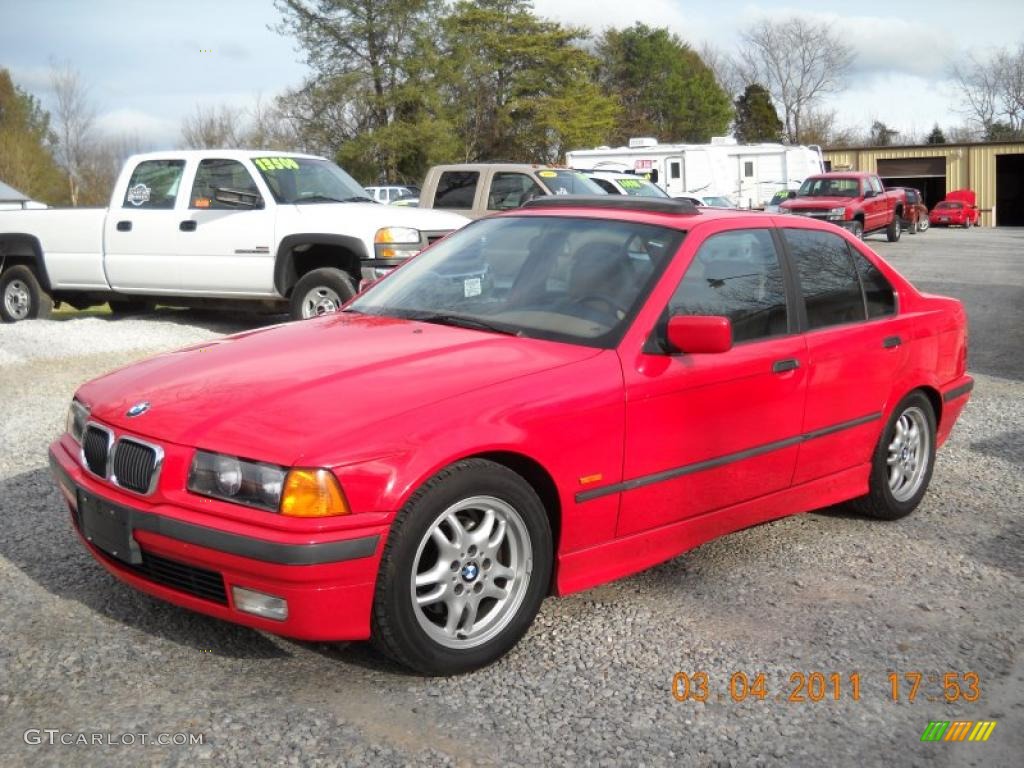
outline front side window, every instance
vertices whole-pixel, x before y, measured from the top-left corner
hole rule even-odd
[[[778,255],[768,229],[750,229],[713,235],[701,245],[669,304],[669,314],[728,316],[732,324],[733,338],[736,343],[786,334],[789,328],[785,285]]]
[[[260,199],[260,193],[249,171],[239,161],[224,159],[205,159],[199,162],[190,198],[190,207],[194,209],[252,209],[252,205],[232,201],[232,197],[237,201],[238,197],[254,201]]]
[[[438,182],[434,200],[434,207],[445,209],[469,209],[473,207],[479,177],[479,173],[475,171],[446,171],[441,174]]]
[[[808,328],[812,330],[829,326],[865,320],[866,312],[859,279],[846,241],[840,236],[830,232],[796,229],[783,229],[783,235],[788,244],[796,266],[807,316]]]
[[[536,197],[545,195],[544,190],[530,177],[522,173],[506,172],[501,172],[493,174],[488,201],[488,210],[508,210],[520,207],[524,203]]]
[[[269,187],[276,201],[281,204],[312,204],[346,202],[375,202],[367,196],[367,191],[337,165],[324,159],[300,157],[268,157],[255,157],[251,160]]]
[[[173,209],[175,204],[185,164],[185,160],[145,160],[136,166],[130,178],[122,206],[129,209]]]
[[[607,348],[616,345],[682,240],[683,232],[649,224],[563,217],[514,216],[479,220],[449,236],[355,299],[348,311],[467,327],[494,332]]]

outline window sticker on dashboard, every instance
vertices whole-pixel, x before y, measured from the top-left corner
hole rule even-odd
[[[482,291],[482,283],[481,278],[477,277],[478,278],[469,278],[464,280],[464,297],[469,298],[481,295]]]
[[[135,206],[140,206],[150,201],[150,195],[151,191],[149,187],[141,183],[139,183],[129,188],[126,198],[127,202]]]
[[[264,158],[254,158],[253,162],[259,169],[264,171],[283,170],[295,170],[299,169],[299,165],[294,159],[283,157],[266,157]]]

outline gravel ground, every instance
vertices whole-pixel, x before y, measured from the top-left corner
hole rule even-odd
[[[119,584],[96,565],[75,539],[45,463],[46,443],[61,429],[67,402],[79,382],[146,355],[270,321],[170,311],[132,320],[77,318],[0,327],[0,521],[0,765],[35,765],[560,765],[1019,765],[1024,746],[1022,631],[1024,540],[1020,504],[1024,491],[1024,372],[1021,361],[1024,284],[1014,262],[1024,246],[1024,231],[931,231],[890,245],[872,237],[870,242],[924,287],[963,297],[972,316],[972,367],[978,374],[974,398],[937,462],[931,490],[917,513],[897,523],[868,522],[832,509],[763,525],[711,543],[643,574],[563,599],[548,599],[528,636],[506,659],[483,671],[453,679],[421,679],[389,664],[364,646],[297,643],[220,622],[158,602]],[[135,734],[202,733],[203,745],[170,747],[130,745],[55,746],[26,744],[25,729]],[[922,744],[919,737],[930,720],[995,719],[999,724],[986,744]],[[841,701],[790,703],[792,673],[841,673]],[[941,686],[926,676],[977,671],[983,696],[975,703],[943,704]],[[672,698],[673,674],[707,672],[711,693],[705,704]],[[767,698],[732,702],[727,685],[733,673],[765,674]],[[888,674],[894,671],[926,675],[915,703],[890,701]],[[860,701],[852,701],[848,681],[854,671],[861,677]]]

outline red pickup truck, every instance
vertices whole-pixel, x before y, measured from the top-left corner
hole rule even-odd
[[[900,190],[885,190],[878,175],[861,172],[831,172],[808,177],[797,192],[791,193],[791,198],[780,205],[780,211],[828,221],[845,228],[858,237],[873,232],[884,230],[890,243],[899,240],[902,230],[901,221],[906,203],[905,193]]]

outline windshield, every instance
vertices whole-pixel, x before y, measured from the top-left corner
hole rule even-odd
[[[626,328],[682,240],[683,232],[647,224],[562,217],[517,217],[484,218],[456,232],[382,280],[349,305],[348,311],[435,322],[598,347],[611,347],[618,343]]]
[[[645,179],[639,178],[617,178],[616,182],[628,196],[668,198],[668,194],[659,187]]]
[[[607,192],[580,173],[570,170],[563,170],[548,169],[537,171],[537,175],[552,194],[607,194]]]
[[[798,194],[802,197],[858,197],[860,190],[860,181],[856,178],[818,178],[816,179],[807,179],[801,186]]]
[[[367,191],[336,164],[323,159],[295,157],[256,157],[252,161],[267,184],[276,201],[281,204],[293,204],[347,202],[376,202],[367,196]]]
[[[771,205],[778,205],[787,200],[789,194],[788,190],[782,190],[774,194],[769,203]]]

